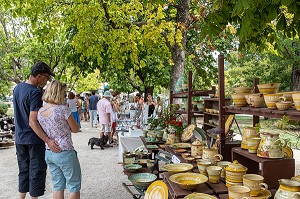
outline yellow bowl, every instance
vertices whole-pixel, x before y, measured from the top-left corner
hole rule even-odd
[[[187,190],[191,190],[196,189],[196,187],[200,184],[205,183],[208,179],[209,178],[204,175],[196,173],[179,173],[177,174],[171,175],[169,179],[174,183],[179,184],[183,189]]]
[[[162,165],[162,170],[164,170],[170,172],[171,174],[180,173],[187,172],[193,169],[193,165],[192,164],[184,163],[179,163],[175,164],[167,164],[163,166]]]
[[[275,93],[277,92],[280,85],[279,83],[270,83],[268,84],[258,84],[257,86],[259,90],[260,93],[271,93],[269,94]]]

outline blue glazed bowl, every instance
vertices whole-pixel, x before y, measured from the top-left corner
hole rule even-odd
[[[137,172],[138,170],[142,168],[142,165],[138,164],[126,164],[128,165],[124,165],[124,167],[123,167],[125,171],[133,172]]]
[[[133,185],[139,189],[143,190],[147,189],[149,185],[157,179],[157,176],[155,174],[149,173],[139,173],[137,174],[132,175],[128,178],[132,183]]]

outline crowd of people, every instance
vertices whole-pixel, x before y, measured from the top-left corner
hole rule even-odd
[[[57,80],[50,80],[55,76],[48,65],[43,62],[37,62],[32,66],[29,79],[25,82],[18,84],[15,88],[13,94],[15,129],[15,137],[16,151],[19,170],[19,199],[25,199],[28,191],[32,199],[44,195],[47,165],[50,172],[53,185],[53,199],[63,199],[65,189],[68,188],[70,192],[70,199],[79,199],[81,186],[81,170],[76,150],[74,148],[71,134],[79,132],[81,127],[81,122],[89,122],[92,128],[98,128],[100,132],[99,137],[107,139],[107,144],[113,144],[113,137],[116,131],[117,114],[120,112],[120,105],[121,101],[119,98],[120,93],[116,91],[105,91],[101,99],[95,92],[81,96],[72,92],[67,92],[67,85]],[[136,110],[143,110],[144,105],[148,105],[148,116],[150,117],[159,112],[160,102],[159,96],[155,103],[150,93],[145,103],[140,93],[136,94]],[[43,93],[42,89],[50,81]]]

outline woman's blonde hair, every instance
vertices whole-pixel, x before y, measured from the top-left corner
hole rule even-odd
[[[65,95],[67,87],[66,84],[62,83],[61,82],[57,80],[53,80],[48,84],[44,93],[42,97],[42,100],[47,103],[59,104],[63,104],[63,103],[65,99]]]

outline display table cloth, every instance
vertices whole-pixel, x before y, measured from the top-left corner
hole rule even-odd
[[[123,162],[123,152],[126,151],[131,151],[144,144],[140,138],[143,134],[143,130],[139,129],[133,129],[129,128],[129,132],[124,132],[124,135],[120,135],[119,138],[119,143],[118,158],[118,162],[121,163]]]

